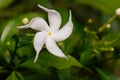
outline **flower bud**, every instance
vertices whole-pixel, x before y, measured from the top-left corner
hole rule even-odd
[[[120,16],[120,8],[116,9],[116,15],[119,16]]]
[[[90,23],[94,22],[93,21],[92,18],[89,18],[87,22]]]
[[[84,29],[85,32],[88,32],[88,28],[86,26]]]
[[[26,18],[23,18],[22,22],[23,24],[27,24],[29,22],[28,18],[24,17]]]
[[[112,26],[109,24],[107,24],[106,27],[108,29]]]
[[[9,45],[10,45],[10,44],[9,40],[6,44]]]
[[[112,51],[114,51],[114,48],[112,47],[109,49]]]

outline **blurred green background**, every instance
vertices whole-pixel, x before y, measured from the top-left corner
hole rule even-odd
[[[120,24],[120,16],[116,16],[115,12],[118,7],[119,9],[120,5],[120,0],[0,0],[0,37],[1,35],[0,44],[0,80],[120,80]],[[69,60],[62,59],[50,54],[45,48],[40,53],[38,61],[34,64],[33,62],[35,55],[35,51],[33,46],[33,42],[34,34],[37,32],[31,29],[20,29],[22,30],[17,29],[17,26],[23,25],[22,21],[25,17],[29,19],[30,20],[34,17],[42,17],[47,20],[47,13],[42,10],[36,6],[39,4],[47,8],[54,9],[56,10],[61,14],[62,18],[62,22],[61,27],[68,21],[69,15],[69,10],[73,11],[72,12],[72,19],[74,26],[74,30],[72,34],[67,40],[63,41],[61,46],[59,46],[62,50],[69,58]]]

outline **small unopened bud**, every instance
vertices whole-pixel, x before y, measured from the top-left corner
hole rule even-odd
[[[94,22],[93,21],[90,17],[87,22],[90,23]]]
[[[88,32],[88,28],[86,26],[84,29],[85,32]]]
[[[23,18],[22,22],[23,24],[27,24],[29,22],[28,18],[24,17],[26,18]]]
[[[116,9],[116,15],[119,16],[120,16],[120,8]]]
[[[106,27],[108,29],[112,26],[109,24],[107,24]]]
[[[6,44],[9,46],[10,44],[9,40]]]
[[[109,49],[112,51],[114,51],[114,48],[112,47]]]

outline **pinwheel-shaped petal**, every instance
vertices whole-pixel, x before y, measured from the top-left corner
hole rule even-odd
[[[27,24],[23,26],[18,26],[18,28],[31,28],[35,30],[39,31],[41,32],[37,32],[35,35],[34,40],[34,47],[36,51],[36,56],[34,60],[34,62],[36,62],[39,54],[44,44],[46,45],[46,47],[50,53],[54,55],[59,57],[63,57],[67,59],[67,58],[64,54],[59,48],[56,43],[57,42],[62,41],[68,38],[71,34],[73,30],[73,24],[71,18],[71,12],[70,10],[70,14],[68,22],[60,29],[59,30],[61,23],[61,15],[56,10],[52,10],[44,7],[40,5],[37,6],[42,9],[48,13],[49,24],[51,25],[48,25],[44,19],[39,17],[36,17],[31,20],[30,23]]]

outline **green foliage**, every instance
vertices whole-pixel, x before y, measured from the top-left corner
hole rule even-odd
[[[73,66],[82,67],[82,66],[76,59],[71,56],[68,55],[67,58],[68,56],[68,60],[63,58],[58,58],[54,56],[53,56],[49,54],[51,53],[47,54],[43,53],[45,54],[40,55],[40,61],[39,59],[38,63],[50,66],[53,66],[59,69],[69,68],[69,67]]]
[[[119,80],[120,76],[119,72],[120,62],[119,57],[120,59],[120,20],[119,16],[115,16],[115,10],[120,7],[119,2],[120,4],[120,0],[93,0],[95,1],[87,0],[28,0],[0,0],[0,80],[56,80],[111,80]],[[45,19],[48,23],[47,13],[37,7],[37,4],[40,4],[46,7],[57,10],[61,14],[62,18],[62,22],[61,27],[65,25],[65,24],[68,20],[69,16],[69,10],[71,10],[72,14],[72,20],[74,25],[73,30],[74,28],[73,32],[69,38],[62,42],[60,42],[61,45],[58,44],[59,46],[68,58],[69,59],[61,58],[57,57],[48,52],[45,47],[41,52],[40,51],[39,57],[36,63],[33,63],[36,53],[33,46],[33,40],[34,36],[37,31],[33,31],[32,29],[18,29],[17,26],[25,25],[21,22],[24,18],[28,18],[30,22],[30,20],[35,17],[41,17]]]
[[[67,58],[68,56],[68,60],[64,58],[59,58],[50,54],[51,53],[44,53],[40,55],[39,58],[38,62],[36,62],[42,65],[47,66],[49,66],[47,67],[53,66],[59,69],[69,68],[69,67],[73,66],[82,67],[82,66],[76,59],[71,56],[68,55]],[[22,64],[22,66],[31,64],[32,62],[33,64],[33,60],[30,60]],[[30,67],[31,67],[31,66],[30,65]]]
[[[101,0],[96,0],[92,1],[88,0],[76,0],[80,3],[87,4],[102,10],[105,12],[110,13],[114,13],[115,10],[119,7],[119,3],[120,1],[118,0],[113,0],[115,1],[111,0],[103,0],[105,1]]]
[[[110,79],[103,71],[98,68],[96,68],[96,69],[101,77],[101,80],[110,80]]]
[[[4,8],[9,6],[14,0],[0,0],[0,10]]]
[[[1,38],[1,44],[2,46],[5,45],[8,40],[14,35],[16,30],[16,26],[18,25],[17,22],[19,21],[11,20],[10,20],[5,27],[5,28],[2,33]]]
[[[18,80],[16,75],[15,72],[10,73],[12,74],[6,79],[9,80]]]

